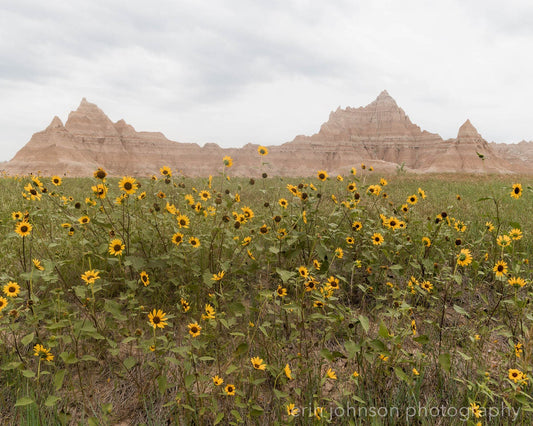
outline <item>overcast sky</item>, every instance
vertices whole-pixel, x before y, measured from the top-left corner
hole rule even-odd
[[[0,160],[8,160],[38,131],[43,130],[56,114],[65,122],[69,112],[77,108],[83,96],[97,105],[114,121],[123,118],[137,130],[162,131],[170,140],[199,143],[214,142],[226,147],[255,143],[273,145],[291,141],[297,134],[315,134],[333,109],[368,105],[385,88],[414,123],[445,138],[456,137],[458,128],[468,117],[487,141],[514,142],[533,139],[532,101],[533,1],[423,0],[344,0],[318,1],[290,0],[154,0],[1,0],[0,11]]]

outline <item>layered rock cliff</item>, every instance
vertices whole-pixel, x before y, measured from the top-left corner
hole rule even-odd
[[[297,136],[293,141],[277,146],[269,146],[269,157],[259,158],[256,145],[249,144],[241,148],[224,149],[210,142],[201,147],[197,144],[170,141],[160,132],[138,132],[123,120],[113,123],[101,109],[84,98],[76,111],[70,113],[65,124],[56,116],[46,129],[33,135],[30,141],[2,168],[11,174],[39,173],[46,175],[56,174],[76,176],[90,175],[98,167],[103,167],[112,175],[149,175],[157,172],[164,164],[191,176],[204,176],[218,173],[222,168],[222,159],[226,154],[234,158],[233,175],[256,176],[265,171],[271,175],[300,176],[313,175],[319,168],[334,173],[347,173],[350,168],[364,162],[378,170],[392,173],[399,167],[418,172],[508,173],[528,171],[526,165],[503,159],[504,149],[487,143],[468,120],[460,128],[456,139],[444,141],[439,135],[422,130],[415,125],[387,92],[383,91],[374,101],[365,107],[338,109],[332,112],[317,134],[310,136]]]

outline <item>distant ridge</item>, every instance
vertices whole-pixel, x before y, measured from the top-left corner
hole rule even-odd
[[[290,176],[307,176],[315,174],[316,170],[324,169],[333,174],[349,172],[350,168],[364,162],[378,171],[393,172],[399,167],[418,173],[436,172],[487,173],[532,173],[525,160],[533,158],[533,145],[516,144],[520,148],[506,148],[498,144],[488,144],[468,119],[459,129],[457,138],[444,141],[438,134],[428,132],[413,123],[385,89],[366,107],[338,109],[330,113],[328,121],[322,124],[318,133],[311,136],[297,136],[293,141],[270,147],[266,165],[261,168],[257,145],[249,144],[241,148],[224,149],[213,143],[208,143],[201,147],[197,144],[172,142],[159,132],[138,132],[123,120],[113,123],[99,107],[83,98],[78,108],[70,113],[65,125],[56,115],[45,130],[34,134],[28,143],[2,168],[9,174],[33,174],[83,176],[90,175],[98,167],[103,167],[112,175],[146,175],[157,174],[161,166],[166,165],[189,176],[205,176],[221,172],[223,156],[228,155],[235,159],[231,175],[256,176],[265,171],[271,175]]]

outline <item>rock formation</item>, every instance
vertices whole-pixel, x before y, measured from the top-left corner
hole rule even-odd
[[[33,135],[31,140],[2,168],[10,174],[40,173],[44,175],[57,174],[75,176],[91,175],[97,167],[102,167],[112,175],[144,175],[157,174],[160,167],[166,165],[189,176],[204,176],[222,171],[222,158],[227,154],[234,159],[231,175],[256,176],[265,171],[270,175],[308,176],[320,169],[328,170],[331,174],[344,173],[363,162],[383,172],[393,172],[398,168],[419,172],[522,173],[526,168],[513,157],[508,161],[501,159],[514,156],[511,151],[504,155],[504,147],[488,144],[468,120],[460,127],[457,138],[444,141],[439,135],[422,130],[415,125],[387,92],[383,91],[374,101],[365,107],[338,109],[330,114],[328,121],[322,125],[318,133],[311,136],[297,136],[293,141],[277,146],[269,146],[269,156],[261,158],[257,152],[257,145],[249,144],[241,148],[224,149],[210,142],[201,147],[197,144],[170,141],[160,132],[138,132],[123,120],[113,123],[101,109],[84,98],[76,111],[70,113],[65,125],[56,116],[46,129]]]

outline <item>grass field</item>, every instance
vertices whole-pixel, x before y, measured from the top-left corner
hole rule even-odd
[[[151,179],[96,177],[92,178],[8,177],[0,178],[2,250],[0,313],[0,420],[2,424],[379,424],[532,424],[533,333],[532,274],[533,196],[531,176],[381,175],[359,165],[353,175],[338,177],[319,170],[313,178],[231,178],[231,162],[226,160],[218,176],[208,179],[183,178],[165,167]]]

